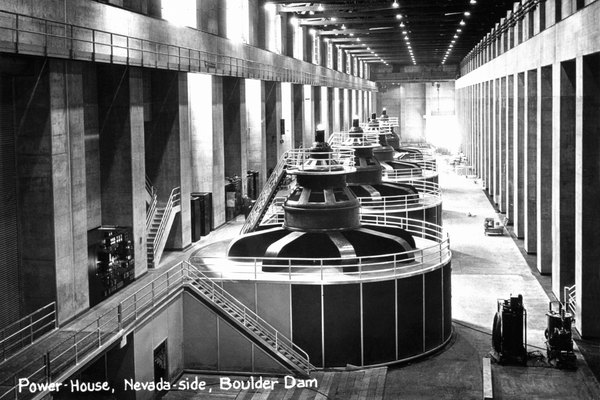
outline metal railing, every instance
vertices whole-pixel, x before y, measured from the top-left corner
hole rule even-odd
[[[333,148],[331,153],[320,153],[319,158],[311,158],[311,149],[306,148],[294,149],[286,152],[285,163],[286,170],[290,173],[293,171],[301,171],[316,170],[324,172],[330,172],[339,170],[341,166],[345,170],[354,168],[354,150],[349,148],[341,147]]]
[[[375,147],[379,146],[379,135],[375,132],[363,132],[359,137],[356,133],[351,137],[349,131],[343,131],[341,132],[335,132],[330,135],[327,141],[331,147],[347,147],[345,148],[353,147]]]
[[[304,368],[307,373],[313,368],[306,353],[264,320],[242,304],[233,296],[227,292],[214,281],[188,262],[183,261],[157,276],[138,290],[127,297],[84,327],[75,330],[63,341],[47,350],[45,354],[34,359],[0,383],[0,399],[29,399],[41,394],[32,394],[28,390],[18,391],[18,382],[20,378],[26,378],[32,383],[45,383],[60,382],[68,377],[87,362],[135,327],[137,322],[143,320],[175,294],[187,286],[195,289],[216,306],[222,308],[226,305],[230,310],[223,310],[231,315],[232,310],[242,317],[241,321],[245,329],[256,328],[268,339],[266,343],[280,355],[289,359],[291,355],[295,364]]]
[[[568,312],[572,313],[574,317],[576,310],[576,287],[577,286],[573,285],[571,286],[565,286],[564,289],[564,298],[565,310]]]
[[[414,163],[418,168],[408,168],[389,169],[385,168],[382,173],[383,180],[392,182],[405,181],[408,179],[413,179],[433,177],[438,175],[437,161],[435,160],[411,160],[410,162]]]
[[[310,364],[310,360],[308,354],[256,313],[243,304],[235,297],[226,291],[214,280],[188,262],[183,262],[188,265],[188,273],[189,283],[198,289],[204,296],[215,304],[224,304],[228,307],[221,306],[222,309],[252,332],[252,327],[257,327],[261,334],[258,338],[262,339],[273,348],[274,351],[282,355],[289,360],[293,358],[294,362],[307,376],[314,367]],[[286,353],[291,354],[292,358],[285,354]]]
[[[56,311],[56,302],[52,302],[0,330],[0,346],[2,353],[2,362],[6,360],[18,352],[58,326]]]
[[[242,234],[254,231],[260,223],[271,200],[276,194],[276,192],[283,178],[285,177],[286,173],[285,169],[287,161],[286,162],[288,156],[286,151],[282,156],[270,176],[246,219],[241,231]]]
[[[415,209],[421,209],[438,205],[442,202],[441,190],[439,184],[424,180],[409,181],[402,182],[408,184],[416,189],[418,193],[414,194],[387,196],[382,196],[378,198],[368,197],[358,197],[363,212],[372,213],[382,213],[404,211],[409,211]]]
[[[2,10],[0,14],[0,51],[39,55],[80,60],[123,64],[137,66],[195,72],[204,72],[212,74],[325,86],[346,87],[350,89],[367,90],[376,90],[375,83],[348,76],[344,79],[341,72],[331,71],[332,77],[320,72],[327,68],[311,66],[316,72],[304,72],[299,68],[286,68],[271,64],[259,62],[203,51],[198,48],[192,48],[135,37],[63,22],[34,17]],[[188,28],[192,34],[193,28]]]
[[[190,257],[189,262],[199,267],[211,278],[223,280],[261,280],[268,281],[321,282],[325,283],[345,281],[367,281],[414,275],[438,268],[449,261],[451,257],[448,237],[439,225],[419,220],[386,215],[362,214],[360,222],[402,228],[421,240],[417,244],[418,248],[408,251],[371,256],[344,258],[340,257],[322,258],[310,258],[232,257]],[[271,270],[264,272],[263,267]]]
[[[179,206],[181,201],[180,197],[181,191],[179,186],[171,190],[169,198],[165,207],[163,215],[152,244],[153,260],[155,266],[158,262],[162,253],[162,248],[164,248],[164,238],[168,228],[168,223],[171,218],[175,208]]]

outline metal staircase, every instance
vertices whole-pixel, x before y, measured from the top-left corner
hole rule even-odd
[[[286,176],[286,161],[289,156],[288,152],[283,154],[274,170],[270,176],[247,218],[241,230],[241,234],[243,234],[255,231],[262,221],[269,206],[276,195],[279,188]]]
[[[148,267],[152,268],[158,265],[166,244],[170,230],[176,215],[181,210],[180,187],[173,189],[166,204],[165,205],[155,204],[155,209],[150,208],[149,211],[152,210],[152,213],[149,212],[147,218],[147,257]]]
[[[251,310],[194,266],[186,262],[188,270],[188,283],[201,300],[221,316],[240,329],[242,333],[258,346],[292,371],[307,377],[314,368],[310,363],[308,354],[283,335],[267,322]]]
[[[49,394],[47,389],[34,393],[18,389],[17,382],[23,377],[36,384],[63,382],[109,348],[146,321],[166,303],[186,290],[229,322],[250,340],[282,365],[298,375],[307,376],[316,368],[311,365],[308,354],[220,286],[196,267],[184,261],[155,276],[152,280],[107,309],[85,326],[77,328],[68,325],[57,330],[54,338],[47,337],[49,347],[37,346],[28,346],[19,353],[22,360],[17,364],[19,368],[14,367],[0,372],[0,400],[9,399],[41,399]]]

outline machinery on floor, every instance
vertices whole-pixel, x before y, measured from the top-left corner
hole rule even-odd
[[[491,235],[496,236],[500,236],[504,235],[504,225],[502,224],[496,219],[492,217],[489,217],[485,218],[483,226],[484,226],[484,234],[487,236]]]
[[[545,331],[547,354],[548,362],[552,365],[558,368],[572,369],[576,368],[576,357],[573,350],[572,327],[574,318],[572,314],[566,311],[561,302],[552,300],[549,304],[549,309],[546,314],[547,318],[547,327]]]
[[[508,364],[512,363],[523,364],[527,364],[527,344],[526,340],[527,336],[527,312],[523,305],[523,299],[522,294],[505,300],[499,299],[497,303],[497,311],[494,317],[492,329],[492,345],[499,362]]]

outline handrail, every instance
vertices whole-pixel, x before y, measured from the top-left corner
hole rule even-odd
[[[405,181],[408,179],[412,179],[432,177],[438,175],[437,161],[435,159],[431,160],[406,160],[415,164],[420,168],[409,168],[387,169],[383,169],[382,176],[385,181],[392,181],[390,182]],[[403,160],[394,160],[398,162]]]
[[[570,312],[574,315],[575,315],[576,309],[576,285],[571,285],[573,286],[565,286],[564,289],[564,298],[565,310]]]
[[[69,376],[77,365],[82,365],[99,350],[113,342],[123,335],[126,329],[135,328],[136,321],[143,320],[149,312],[158,307],[173,294],[187,286],[202,290],[208,290],[208,295],[203,293],[205,297],[219,307],[224,308],[215,299],[225,302],[234,310],[238,310],[246,329],[252,326],[263,330],[263,334],[274,342],[270,344],[277,353],[293,361],[280,350],[285,350],[295,358],[308,373],[312,368],[307,353],[300,348],[256,314],[242,304],[233,296],[220,287],[215,280],[210,278],[188,262],[183,261],[163,272],[87,325],[70,334],[66,339],[52,347],[42,356],[34,359],[0,383],[0,390],[8,389],[0,395],[0,399],[20,399],[32,397],[28,391],[18,392],[17,383],[20,378],[27,378],[30,382],[43,383],[59,382]]]
[[[180,205],[180,197],[181,191],[180,187],[175,187],[171,192],[168,200],[159,226],[153,241],[153,251],[156,256],[156,249],[158,249],[160,244],[163,239],[171,213],[174,207]]]
[[[316,169],[320,171],[333,171],[341,167],[346,169],[350,169],[354,167],[354,150],[347,147],[336,147],[329,153],[325,153],[327,157],[323,158],[314,159],[310,156],[313,154],[310,148],[301,148],[289,150],[286,154],[285,163],[288,173],[295,171],[304,171]]]
[[[382,196],[377,198],[369,197],[357,197],[362,208],[363,212],[374,213],[372,212],[384,213],[389,212],[408,211],[414,209],[433,206],[441,204],[442,199],[440,186],[437,183],[424,180],[410,180],[403,182],[410,185],[416,189],[418,193],[414,194],[386,196]]]
[[[155,213],[157,209],[158,199],[156,193],[152,196],[152,201],[149,207],[147,212],[146,227],[147,232],[150,228],[155,215]]]
[[[58,324],[56,314],[56,302],[52,302],[0,330],[0,347],[2,350],[2,362],[6,360],[23,348],[33,343],[42,336],[53,329],[57,328]]]
[[[420,247],[408,251],[370,256],[364,256],[347,258],[341,257],[316,258],[286,257],[237,257],[230,258],[225,256],[191,257],[188,262],[203,268],[204,272],[218,279],[254,280],[258,279],[268,281],[322,282],[327,283],[350,280],[354,282],[385,279],[418,274],[437,268],[450,260],[451,255],[449,238],[440,225],[421,220],[380,214],[361,214],[361,222],[402,228],[417,238],[426,239],[417,243]],[[276,271],[262,272],[264,266],[273,267]],[[222,268],[226,264],[226,269]]]
[[[359,136],[355,134],[351,137],[349,131],[342,131],[340,132],[335,132],[330,135],[327,141],[331,147],[349,147],[353,148],[360,147],[379,147],[379,135],[375,132],[364,132]]]
[[[152,183],[147,175],[145,175],[145,186],[148,193],[151,197],[154,197],[156,194],[156,190]]]
[[[159,42],[138,37],[130,36],[68,23],[30,16],[9,11],[0,10],[0,31],[8,31],[9,35],[14,41],[12,50],[19,52],[22,46],[38,46],[43,48],[43,56],[51,55],[66,58],[107,62],[167,69],[172,69],[176,65],[179,70],[191,72],[206,72],[223,75],[253,77],[264,79],[325,86],[346,87],[350,89],[369,90],[376,90],[375,83],[365,80],[360,81],[346,73],[348,80],[335,76],[328,78],[318,72],[304,72],[300,69],[279,67],[275,65],[203,51],[199,49]],[[333,70],[336,76],[344,73]],[[325,66],[316,69],[326,70]]]
[[[265,335],[272,340],[276,352],[281,354],[280,347],[293,355],[302,365],[304,371],[308,374],[312,368],[308,354],[261,317],[242,303],[235,297],[218,285],[215,280],[207,276],[191,263],[184,261],[188,268],[188,277],[190,277],[190,284],[208,292],[205,296],[209,297],[216,305],[215,299],[220,300],[232,309],[226,312],[235,318],[236,312],[238,317],[242,317],[242,322],[244,326],[249,325],[257,326],[261,331]]]
[[[275,194],[280,183],[286,173],[285,169],[288,155],[287,152],[283,154],[278,163],[269,177],[263,189],[259,195],[241,230],[242,234],[250,232],[256,229],[256,228],[260,223],[260,219],[263,217],[271,199]]]

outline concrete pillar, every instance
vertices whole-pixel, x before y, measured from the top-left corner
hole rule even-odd
[[[585,337],[600,337],[600,290],[600,268],[598,261],[600,254],[600,233],[596,226],[600,218],[600,189],[598,185],[600,178],[600,170],[598,162],[600,151],[600,86],[600,55],[596,53],[578,59],[577,104],[577,111],[578,121],[576,131],[576,217],[575,268],[576,300],[576,324],[581,335]]]
[[[330,99],[329,98],[328,87],[320,87],[320,103],[316,106],[320,106],[321,111],[320,112],[320,121],[316,121],[323,125],[325,129],[326,135],[332,134],[332,128],[330,123],[329,106]]]
[[[488,81],[484,83],[484,94],[483,92],[484,100],[484,132],[486,136],[486,150],[487,154],[486,175],[487,190],[490,195],[493,196],[494,187],[493,172],[494,156],[493,152],[494,148],[493,143],[493,134],[491,120],[491,103],[492,97],[490,93],[491,91],[492,81]]]
[[[303,85],[303,93],[304,97],[303,102],[303,128],[302,132],[303,138],[302,142],[305,147],[310,147],[314,141],[315,122],[313,118],[313,93],[312,86],[308,85]]]
[[[192,185],[192,192],[211,192],[213,196],[213,218],[214,226],[217,227],[225,223],[224,183],[225,177],[224,168],[223,99],[223,87],[222,78],[217,76],[200,74],[188,74],[188,91],[190,110],[190,129]],[[210,93],[209,97],[205,93]]]
[[[50,116],[50,149],[52,184],[52,194],[49,205],[54,215],[54,251],[56,298],[58,309],[58,317],[60,322],[70,319],[84,310],[89,305],[88,270],[82,266],[87,266],[87,225],[85,159],[83,89],[84,81],[83,64],[78,62],[49,60]],[[25,297],[36,296],[30,287],[25,292]],[[36,246],[50,238],[41,237],[35,242]]]
[[[524,88],[525,80],[524,73],[521,72],[515,75],[514,90],[514,113],[513,117],[514,129],[514,137],[513,135],[514,144],[513,148],[514,154],[514,177],[513,175],[514,182],[513,186],[514,192],[513,204],[514,208],[514,215],[513,219],[514,225],[514,232],[517,238],[523,238],[524,234],[524,170],[525,130],[525,105]]]
[[[336,86],[333,90],[333,108],[332,106],[333,114],[333,128],[332,128],[334,132],[341,132],[343,124],[342,119],[342,96],[341,89]]]
[[[537,122],[536,126],[537,162],[536,178],[537,188],[537,206],[536,210],[537,220],[537,267],[541,274],[548,274],[552,272],[552,194],[553,190],[552,167],[553,159],[552,152],[553,142],[552,137],[553,133],[553,79],[552,66],[538,67],[537,98]]]
[[[501,77],[499,85],[499,94],[500,98],[499,111],[499,120],[498,120],[500,135],[500,196],[499,207],[501,212],[505,214],[508,207],[507,202],[507,173],[506,175],[507,167],[507,126],[506,122],[507,118],[507,77]]]
[[[553,80],[554,97],[553,112],[553,171],[552,175],[553,191],[552,213],[553,217],[553,244],[552,289],[557,298],[562,298],[563,287],[573,285],[575,278],[574,264],[575,260],[575,128],[576,119],[575,94],[576,86],[575,61],[565,61],[554,65]]]
[[[514,27],[514,47],[518,46],[523,40],[523,21],[522,19],[518,19],[518,20]],[[513,4],[513,12],[515,15],[518,11],[520,7],[520,2],[516,2],[514,3]]]
[[[514,75],[509,75],[506,80],[506,95],[507,99],[506,108],[506,141],[507,145],[506,154],[506,177],[507,183],[506,187],[507,193],[507,201],[506,216],[509,220],[508,224],[512,224],[515,217],[514,210],[514,92]]]
[[[501,156],[500,141],[500,136],[501,136],[499,120],[500,121],[499,111],[500,107],[499,93],[500,91],[500,80],[498,79],[493,80],[492,95],[492,123],[494,150],[494,155],[493,178],[494,186],[493,195],[494,201],[498,206],[501,201],[500,198],[501,188],[500,181],[501,169],[500,154]]]
[[[266,147],[266,169],[267,173],[261,179],[259,175],[259,185],[258,190],[261,190],[269,175],[269,171],[275,168],[284,150],[284,144],[279,141],[283,138],[282,133],[285,137],[285,125],[282,132],[281,121],[282,119],[282,83],[271,81],[264,81],[264,119]]]
[[[281,85],[281,90],[282,118],[285,122],[285,129],[283,132],[282,140],[285,142],[281,144],[281,148],[282,153],[288,151],[294,147],[294,141],[295,131],[294,126],[295,122],[294,113],[294,106],[293,87],[291,83],[283,82]]]
[[[342,116],[342,122],[343,130],[348,130],[351,125],[352,121],[351,105],[350,94],[351,94],[349,89],[343,89],[343,93]]]
[[[159,202],[165,205],[174,187],[180,187],[181,193],[181,213],[175,217],[165,248],[182,249],[191,244],[191,206],[189,201],[192,181],[191,172],[189,118],[187,73],[153,70],[145,75],[146,79],[151,79],[149,83],[151,102],[151,120],[146,124],[145,137],[145,170],[156,188]]]
[[[246,119],[246,144],[247,157],[245,166],[243,165],[241,177],[245,178],[247,170],[255,170],[259,172],[259,182],[258,193],[262,189],[262,185],[267,174],[267,145],[265,123],[265,81],[261,81],[252,79],[245,79],[245,112],[241,117]]]
[[[524,154],[524,187],[525,191],[524,196],[524,248],[526,252],[535,254],[537,245],[537,137],[537,90],[538,86],[537,81],[537,70],[528,70],[525,76],[525,88],[526,96],[525,109]]]
[[[228,77],[223,77],[223,102],[224,124],[223,131],[224,135],[225,173],[226,177],[241,176],[247,164],[247,140],[246,98],[245,91],[245,80],[243,79]]]
[[[135,275],[139,276],[147,271],[146,246],[145,172],[145,161],[143,155],[145,151],[143,97],[143,78],[141,68],[107,65],[97,66],[100,132],[100,166],[101,173],[102,225],[116,225],[133,227],[133,237],[135,257]],[[118,201],[115,201],[115,196],[118,192]]]

